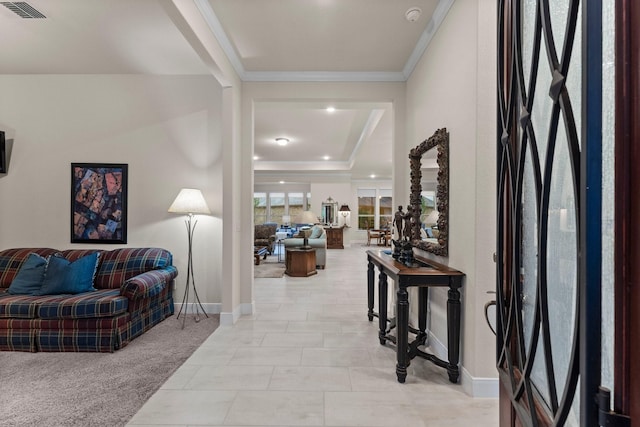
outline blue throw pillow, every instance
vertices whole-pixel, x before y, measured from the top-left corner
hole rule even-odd
[[[99,251],[78,259],[72,263],[60,256],[51,256],[46,269],[42,286],[36,295],[73,294],[94,291],[93,283],[99,257]]]
[[[47,259],[35,253],[30,253],[8,288],[8,293],[16,295],[35,295],[37,291],[39,291],[42,285],[45,271],[47,264]]]
[[[315,226],[312,229],[311,235],[308,237],[314,239],[320,238],[323,232],[323,230],[321,227]]]

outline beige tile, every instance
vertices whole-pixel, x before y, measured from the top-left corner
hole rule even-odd
[[[360,303],[356,304],[350,303],[352,304],[323,304],[322,307],[324,312],[329,313],[357,313],[362,315],[363,321],[366,315],[368,308],[366,302],[366,298]]]
[[[300,364],[302,352],[302,348],[278,347],[248,347],[239,349],[229,363],[232,366],[244,365],[263,366],[296,366]]]
[[[343,348],[372,348],[380,344],[379,343],[378,339],[370,334],[364,333],[342,333],[340,334],[324,333],[324,346],[328,348],[334,347]]]
[[[184,364],[176,370],[173,374],[160,388],[168,390],[172,389],[176,390],[183,389],[186,384],[191,380],[200,367],[196,365],[188,365]]]
[[[249,330],[259,332],[284,332],[286,329],[288,319],[266,319],[264,318],[259,321],[256,321],[259,315],[256,315],[256,320],[240,319],[231,329],[234,331],[245,331]],[[263,313],[266,315],[275,313]]]
[[[220,336],[217,341],[217,346],[211,348],[220,348],[220,346],[226,346],[231,349],[239,347],[254,346],[260,346],[265,336],[265,332],[245,331],[244,332],[239,330],[234,333]]]
[[[302,367],[275,367],[269,387],[269,390],[287,390],[291,391],[295,390],[310,391],[351,391],[351,383],[348,369],[343,367]]]
[[[258,301],[255,305],[255,308],[257,313],[266,312],[270,312],[279,311],[281,306],[284,304],[276,303],[268,303],[264,302],[258,303]]]
[[[321,332],[327,332],[338,333],[342,331],[342,327],[340,322],[332,321],[322,322],[324,321],[290,321],[288,325],[286,332],[289,333]]]
[[[308,319],[314,321],[345,321],[362,320],[363,316],[366,317],[366,310],[364,313],[354,312],[328,312],[324,311],[322,312],[314,312],[308,313]]]
[[[369,366],[373,366],[369,353],[358,348],[303,348],[301,366],[323,366],[344,367],[357,366],[355,367]]]
[[[323,334],[318,332],[319,333],[268,333],[266,334],[262,344],[263,347],[323,347]]]
[[[139,424],[162,425],[170,424],[179,425],[192,425],[222,424],[229,409],[236,396],[237,392],[233,391],[220,391],[158,390],[151,398],[131,420],[130,424],[134,425]]]
[[[322,312],[323,308],[322,304],[314,303],[301,303],[297,302],[295,303],[281,304],[278,311],[283,312]]]
[[[255,426],[287,426],[291,425],[302,426],[322,426],[324,422],[324,400],[322,392],[291,391],[242,391],[238,393],[225,419],[225,424],[231,424]]]
[[[349,368],[353,390],[356,391],[372,391],[383,390],[391,392],[402,391],[405,384],[401,384],[397,382],[397,377],[395,371],[395,365],[391,365],[387,367],[353,367]]]
[[[418,427],[429,426],[417,413],[407,395],[394,392],[386,393],[379,391],[373,392],[325,392],[325,426],[364,426],[368,427],[389,426],[395,427],[404,426]]]
[[[213,347],[209,346],[205,347],[201,347],[194,352],[185,363],[185,365],[226,365],[231,359],[235,353],[235,347],[241,344],[237,340],[234,346],[222,347]]]
[[[199,368],[195,374],[185,386],[185,389],[196,390],[266,390],[272,377],[274,367],[270,366],[245,366],[240,369],[230,369],[226,366],[204,366]]]
[[[281,311],[276,312],[271,312],[259,313],[255,316],[257,317],[256,321],[259,322],[272,320],[281,321],[302,321],[307,320],[308,315],[306,311],[297,311],[293,312]]]
[[[341,298],[337,296],[325,295],[309,295],[307,296],[297,297],[294,302],[301,303],[305,303],[326,304],[336,304],[340,302]]]

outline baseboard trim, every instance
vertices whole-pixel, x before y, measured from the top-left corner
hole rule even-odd
[[[461,370],[460,383],[465,393],[470,396],[476,398],[498,398],[499,392],[499,385],[498,378],[490,378],[474,377],[461,365]],[[448,348],[429,330],[428,337],[429,350],[436,356],[441,359],[446,360],[448,359]]]
[[[484,378],[474,377],[462,366],[461,373],[461,384],[466,394],[475,398],[499,398],[499,382],[498,378]]]
[[[251,315],[255,313],[255,306],[254,301],[250,303],[244,303],[236,306],[232,312],[220,312],[220,326],[231,326],[235,324],[242,315]]]

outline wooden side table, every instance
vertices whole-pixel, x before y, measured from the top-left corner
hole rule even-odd
[[[344,249],[343,238],[343,227],[325,227],[324,229],[326,234],[327,244],[327,249]]]
[[[306,277],[317,274],[316,265],[316,252],[314,248],[309,249],[295,248],[286,249],[285,264],[286,268],[285,273],[292,277]]]

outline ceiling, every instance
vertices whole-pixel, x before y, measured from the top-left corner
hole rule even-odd
[[[201,12],[242,80],[247,81],[405,81],[454,0],[191,0]],[[5,7],[0,6],[0,74],[209,74],[208,69],[174,23],[167,11],[172,5],[168,0],[113,0],[105,1],[67,0],[29,0],[28,4],[44,15],[43,19],[24,19]],[[313,99],[299,102],[273,100],[256,104],[254,138],[256,181],[268,182],[285,175],[297,182],[308,182],[310,176],[347,176],[352,179],[391,178],[392,113],[390,104],[356,102],[341,100],[330,104]],[[413,7],[419,7],[423,12],[415,22],[409,22],[404,14]],[[290,141],[286,147],[277,146],[276,137],[287,137]],[[330,113],[325,109],[330,106],[336,109]]]

